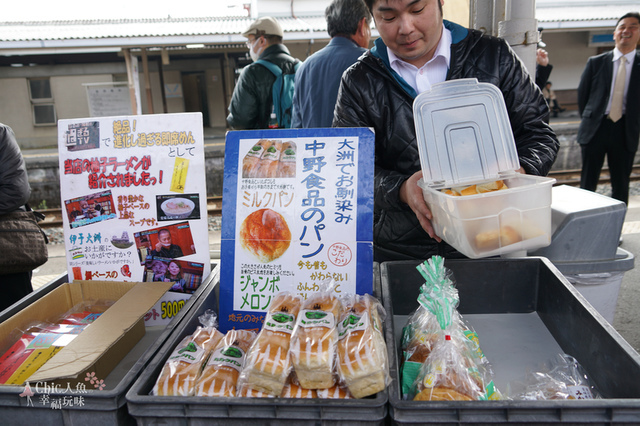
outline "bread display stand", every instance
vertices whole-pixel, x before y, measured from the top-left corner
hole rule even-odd
[[[508,383],[518,380],[554,355],[564,352],[576,358],[599,390],[608,399],[527,401],[406,401],[401,399],[399,374],[399,339],[407,318],[417,307],[417,290],[423,280],[415,268],[421,261],[384,262],[380,266],[383,304],[388,316],[385,326],[386,341],[394,343],[395,348],[390,351],[390,372],[392,380],[389,389],[390,416],[394,424],[412,425],[445,424],[467,425],[476,424],[591,424],[640,423],[640,356],[562,275],[548,259],[539,256],[513,259],[447,260],[444,265],[453,272],[460,299],[459,311],[478,334],[480,346],[493,368],[496,384],[501,391],[506,390]]]
[[[292,425],[344,424],[353,425],[383,425],[387,419],[388,409],[388,395],[386,390],[368,398],[347,400],[327,399],[253,398],[239,397],[160,397],[149,394],[167,358],[176,344],[197,327],[197,317],[207,309],[217,310],[218,306],[217,286],[200,300],[191,312],[188,320],[179,324],[175,329],[163,347],[150,362],[126,395],[129,413],[136,419],[138,425],[156,424],[173,425],[205,424],[212,425],[245,425],[249,424]],[[374,264],[374,292],[377,297],[381,297],[378,264]]]
[[[31,384],[35,394],[32,398],[32,405],[28,404],[27,398],[20,396],[26,386],[0,385],[0,411],[2,415],[1,424],[36,424],[75,425],[79,424],[94,425],[126,425],[136,423],[127,410],[125,395],[128,390],[147,364],[167,340],[176,326],[188,318],[195,304],[214,287],[219,275],[219,265],[211,263],[211,273],[203,281],[199,288],[167,325],[162,325],[147,327],[145,334],[104,380],[106,387],[101,390],[96,390],[88,383],[86,393],[80,394],[84,397],[82,405],[63,404],[58,408],[53,408],[50,404],[42,405],[38,399],[43,392],[35,392],[35,384]],[[0,314],[0,323],[24,308],[69,281],[66,272]],[[76,393],[71,394],[63,388],[58,391],[52,391],[48,397],[50,402],[80,395]]]

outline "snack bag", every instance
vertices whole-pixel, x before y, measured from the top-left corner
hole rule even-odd
[[[527,376],[527,380],[522,389],[514,394],[513,399],[522,400],[542,400],[565,399],[598,399],[602,398],[595,386],[577,360],[568,354],[559,354],[540,367],[539,371],[530,372]],[[515,388],[520,387],[516,384]]]
[[[483,398],[483,385],[469,373],[469,360],[463,356],[464,349],[460,348],[456,342],[447,331],[442,342],[431,353],[424,364],[414,385],[415,393],[414,401],[478,400]]]
[[[256,337],[256,333],[248,330],[230,330],[220,342],[213,351],[207,362],[201,375],[197,382],[195,394],[198,396],[217,396],[221,397],[230,396],[236,396],[236,386],[239,375],[243,367],[246,353]]]
[[[365,295],[351,295],[343,301],[345,308],[341,316],[338,326],[338,357],[337,370],[340,378],[348,388],[352,396],[356,398],[362,398],[384,390],[390,382],[387,349],[382,332],[382,323],[384,316],[384,309],[378,300],[366,293]]]
[[[254,341],[246,356],[245,365],[239,377],[237,386],[241,395],[255,395],[260,392],[273,396],[280,396],[287,379],[292,369],[289,354],[292,334],[301,305],[301,298],[288,292],[280,292],[272,300],[268,308],[263,327]]]
[[[208,310],[198,318],[202,326],[198,326],[193,334],[185,337],[174,350],[165,363],[152,391],[152,395],[167,396],[179,395],[184,396],[194,395],[195,385],[204,364],[211,352],[223,338],[223,334],[217,330],[217,316],[212,310]]]
[[[337,322],[342,308],[339,298],[334,294],[335,281],[330,279],[321,284],[319,291],[309,296],[302,304],[291,339],[291,357],[294,368],[301,386],[307,389],[323,389],[333,387],[336,382],[335,372],[336,350],[336,345],[338,338]]]

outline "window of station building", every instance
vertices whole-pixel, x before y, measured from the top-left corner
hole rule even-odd
[[[54,102],[51,90],[50,81],[48,78],[40,78],[36,79],[28,79],[29,87],[30,99],[32,106],[33,124],[36,126],[52,126],[57,124],[57,121]]]

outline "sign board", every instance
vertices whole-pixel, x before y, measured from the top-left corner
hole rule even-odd
[[[372,293],[373,273],[373,206],[374,132],[366,128],[329,128],[240,131],[226,133],[221,250],[220,301],[219,320],[221,331],[236,328],[260,328],[271,298],[280,291],[289,291],[305,298],[329,277],[335,280],[337,293]]]
[[[104,117],[126,115],[132,114],[131,107],[131,102],[129,90],[126,83],[118,85],[115,83],[102,83],[98,84],[89,84],[85,85],[88,99],[90,117]]]
[[[177,283],[147,316],[146,325],[166,323],[198,287],[210,272],[202,113],[187,113],[58,120],[61,201],[68,271],[73,280],[169,281]]]

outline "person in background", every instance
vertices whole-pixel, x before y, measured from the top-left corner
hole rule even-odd
[[[558,102],[554,91],[552,88],[552,81],[547,81],[544,88],[542,89],[543,95],[549,106],[551,112],[554,118],[558,117],[558,113],[565,111],[566,109],[560,106]]]
[[[353,64],[368,48],[371,35],[371,16],[363,0],[335,0],[325,9],[325,16],[327,23],[327,29],[331,39],[328,45],[312,55],[303,62],[296,74],[293,105],[292,128],[308,128],[331,127],[335,105],[341,78],[343,71]]]
[[[27,211],[25,205],[28,201],[31,193],[27,172],[24,160],[12,129],[7,125],[0,123],[0,215],[7,214],[18,210]],[[0,271],[0,290],[2,294],[0,301],[0,311],[4,310],[33,291],[31,280],[33,271],[6,274]]]
[[[429,90],[433,84],[453,79],[474,78],[497,86],[504,97],[509,116],[521,167],[518,172],[544,176],[548,173],[556,157],[559,146],[556,136],[547,123],[549,110],[542,94],[511,48],[504,40],[443,20],[442,8],[443,0],[365,0],[380,34],[373,48],[367,52],[351,67],[344,72],[334,114],[333,127],[372,127],[375,133],[374,216],[374,259],[378,261],[412,259],[425,259],[437,254],[449,258],[463,256],[446,244],[434,232],[431,212],[417,183],[422,175],[413,117],[413,101],[419,93]]]
[[[229,107],[228,124],[232,129],[268,129],[273,104],[272,99],[272,86],[276,78],[270,70],[259,64],[253,63],[244,67],[236,84]],[[277,21],[271,17],[261,17],[254,22],[241,34],[248,39],[247,44],[251,57],[254,62],[259,59],[271,62],[279,66],[284,73],[293,73],[295,64],[298,60],[291,56],[288,49],[283,43],[283,30]]]
[[[592,191],[596,190],[604,160],[606,154],[611,181],[612,198],[628,203],[630,175],[640,136],[640,53],[636,50],[640,39],[640,13],[632,12],[624,15],[618,20],[613,35],[616,47],[612,50],[589,58],[582,74],[578,88],[578,107],[581,118],[577,139],[580,145],[582,157],[581,188]]]
[[[541,48],[536,49],[536,69],[535,82],[538,87],[542,90],[546,85],[551,73],[553,66],[549,63],[549,59],[548,52]]]
[[[168,258],[175,258],[182,257],[183,253],[181,247],[178,245],[172,244],[172,239],[171,232],[167,229],[160,229],[158,232],[158,243],[156,243],[155,248],[149,254],[153,256]]]

